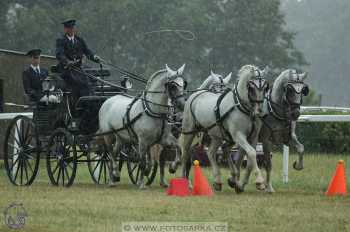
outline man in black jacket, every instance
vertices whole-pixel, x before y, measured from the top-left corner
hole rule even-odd
[[[95,62],[99,62],[100,58],[91,51],[88,47],[83,38],[77,36],[75,32],[75,28],[76,20],[69,20],[62,23],[64,26],[64,35],[60,38],[56,40],[56,57],[59,62],[58,67],[58,71],[62,73],[62,78],[68,85],[72,89],[73,101],[75,104],[79,97],[84,96],[90,95],[91,91],[89,85],[89,81],[87,77],[83,74],[81,69],[82,61],[84,55],[89,59]]]
[[[30,102],[45,102],[47,101],[52,102],[56,102],[57,100],[56,96],[49,96],[49,98],[43,93],[42,88],[42,83],[48,75],[48,70],[44,68],[40,67],[40,58],[41,50],[39,49],[34,49],[27,52],[27,56],[31,57],[31,63],[29,67],[24,70],[22,75],[23,83],[24,90]]]

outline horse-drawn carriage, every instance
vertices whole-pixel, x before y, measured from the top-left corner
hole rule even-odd
[[[105,100],[116,94],[125,94],[124,88],[119,88],[114,85],[107,85],[103,78],[111,75],[109,70],[101,68],[97,69],[83,69],[84,74],[94,78],[90,83],[95,94],[79,98],[73,105],[70,91],[62,87],[62,80],[57,76],[53,75],[48,77],[43,83],[43,92],[48,96],[55,95],[58,100],[54,102],[42,102],[29,104],[26,108],[33,112],[33,118],[22,115],[15,117],[10,123],[6,132],[4,144],[4,163],[10,182],[15,185],[31,185],[37,176],[40,161],[46,161],[47,172],[51,183],[55,185],[69,186],[73,184],[76,174],[78,163],[87,163],[89,172],[93,181],[98,184],[105,184],[109,182],[111,169],[109,155],[105,145],[96,143],[94,137],[98,127],[98,111]],[[132,183],[136,184],[141,173],[140,168],[140,157],[137,149],[131,144],[123,144],[118,160],[119,171],[126,162],[129,176]],[[151,184],[156,176],[157,166],[154,162],[151,170],[146,177],[146,184]]]

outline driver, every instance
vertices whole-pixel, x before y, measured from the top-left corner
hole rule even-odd
[[[54,103],[58,101],[57,97],[53,95],[47,96],[42,90],[42,83],[48,76],[48,70],[44,68],[40,67],[40,59],[41,49],[33,49],[29,51],[25,54],[31,58],[31,62],[30,66],[23,71],[22,75],[23,85],[25,93],[28,97],[30,102],[36,102],[34,103],[43,102],[52,102]]]
[[[64,35],[60,38],[56,40],[56,58],[58,59],[59,63],[57,67],[58,71],[62,73],[62,78],[72,90],[73,104],[79,99],[79,97],[91,95],[91,91],[88,78],[83,73],[81,67],[84,54],[88,59],[98,63],[101,58],[94,54],[88,47],[83,38],[77,36],[75,28],[76,20],[68,20],[62,23],[64,27]]]

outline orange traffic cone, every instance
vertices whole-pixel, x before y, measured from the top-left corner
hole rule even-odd
[[[213,196],[213,191],[206,178],[203,174],[201,169],[199,165],[199,161],[195,159],[194,164],[194,175],[193,182],[194,182],[192,191],[192,195],[198,195]]]
[[[167,195],[176,196],[186,196],[190,195],[189,183],[187,179],[185,178],[174,178],[170,180],[170,182],[169,186],[167,190]]]
[[[327,196],[342,195],[347,195],[346,184],[345,166],[343,160],[339,160],[337,165],[336,170],[332,179],[325,194]]]

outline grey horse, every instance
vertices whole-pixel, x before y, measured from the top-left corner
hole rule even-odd
[[[267,186],[266,191],[270,193],[274,192],[271,179],[272,164],[271,159],[271,153],[272,145],[284,144],[290,146],[294,146],[299,154],[299,159],[293,165],[295,169],[300,170],[303,168],[303,158],[304,146],[299,142],[295,132],[296,121],[300,115],[300,107],[303,101],[303,96],[307,96],[310,88],[303,82],[307,77],[306,73],[299,74],[294,70],[288,69],[281,73],[274,82],[272,88],[265,101],[265,111],[268,112],[262,119],[263,125],[259,134],[259,142],[263,143],[264,159],[266,171],[266,180]],[[244,152],[243,149],[239,149],[239,156],[236,165],[237,165],[237,169],[232,169],[232,177],[227,181],[231,187],[236,187],[237,180],[239,177],[239,173],[234,172],[240,167]],[[252,168],[248,159],[247,171],[249,175]],[[248,183],[248,179],[244,179],[244,184]]]
[[[210,74],[203,82],[197,90],[208,90],[215,93],[220,93],[224,91],[229,84],[232,77],[232,72],[225,77],[219,74],[215,73],[211,70]],[[155,145],[151,147],[150,152],[151,155],[154,160],[159,163],[160,182],[159,183],[161,187],[168,187],[168,183],[165,179],[165,158],[163,152],[168,151],[163,149],[165,148],[159,144],[155,144]],[[181,123],[183,108],[175,107],[178,112],[174,112],[173,119],[173,128],[176,134],[177,127],[176,123]],[[174,149],[171,151],[180,152],[179,150]],[[172,172],[175,170],[171,169],[168,171]]]
[[[98,134],[103,134],[104,141],[110,151],[113,150],[111,159],[112,167],[110,184],[113,185],[120,178],[117,166],[116,159],[124,143],[132,143],[138,145],[138,151],[142,160],[141,163],[143,167],[139,182],[139,188],[145,188],[144,175],[150,170],[151,162],[149,155],[149,148],[154,144],[158,143],[164,146],[178,146],[176,138],[171,133],[171,128],[167,123],[167,119],[169,112],[168,100],[177,101],[173,104],[185,103],[183,98],[178,96],[183,96],[184,81],[182,77],[185,66],[184,65],[176,71],[171,70],[167,65],[165,69],[156,72],[148,80],[146,87],[141,96],[133,98],[122,94],[114,96],[105,101],[101,107],[99,113],[99,127]],[[180,157],[177,157],[173,164],[174,168],[180,163]]]
[[[192,94],[186,102],[183,116],[182,131],[182,141],[180,141],[182,150],[182,176],[186,177],[187,171],[186,164],[189,159],[189,150],[195,135],[199,132],[203,131],[207,132],[211,140],[208,157],[212,165],[215,180],[214,187],[220,190],[222,185],[220,171],[218,166],[215,161],[215,155],[218,147],[222,144],[223,140],[235,142],[247,152],[248,158],[253,165],[253,169],[256,176],[256,184],[257,188],[264,188],[264,180],[256,161],[256,152],[254,148],[251,144],[256,144],[257,140],[257,136],[261,125],[257,119],[256,121],[256,116],[261,116],[263,112],[263,102],[265,94],[268,88],[268,83],[264,78],[265,72],[252,65],[245,65],[238,71],[238,81],[232,91],[228,90],[221,94],[217,94],[207,91],[200,91]],[[238,186],[243,186],[239,182]]]

